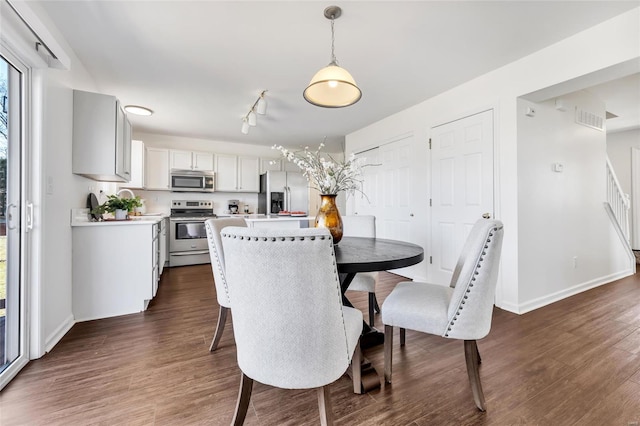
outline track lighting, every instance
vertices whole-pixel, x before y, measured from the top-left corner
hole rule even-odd
[[[264,115],[266,114],[267,104],[265,97],[267,90],[263,90],[260,94],[258,98],[251,107],[247,114],[243,117],[243,121],[241,131],[244,134],[248,134],[250,127],[256,126],[257,122],[257,114]]]

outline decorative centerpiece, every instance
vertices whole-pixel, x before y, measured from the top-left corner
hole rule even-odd
[[[320,192],[321,204],[315,219],[315,226],[328,228],[335,244],[339,242],[343,236],[342,220],[335,201],[338,193],[342,191],[352,194],[357,191],[362,193],[362,169],[365,165],[365,158],[357,158],[352,153],[347,161],[339,162],[335,160],[328,154],[320,153],[325,143],[321,143],[316,151],[310,151],[307,146],[303,151],[293,152],[281,146],[275,146],[271,147],[280,151],[284,158],[298,166],[312,186]]]
[[[137,196],[130,198],[122,198],[116,195],[107,195],[107,201],[90,212],[94,214],[113,213],[116,220],[126,220],[129,212],[134,210],[137,207],[142,207],[142,200]]]

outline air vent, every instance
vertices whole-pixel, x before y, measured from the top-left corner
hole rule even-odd
[[[604,118],[593,113],[579,109],[577,106],[576,109],[575,122],[582,125],[602,131],[604,131]]]

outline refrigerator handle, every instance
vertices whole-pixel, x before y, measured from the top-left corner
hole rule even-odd
[[[285,209],[286,211],[290,211],[291,196],[290,191],[290,187],[286,186],[285,189]]]

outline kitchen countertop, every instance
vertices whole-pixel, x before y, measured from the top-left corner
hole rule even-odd
[[[89,218],[89,208],[83,208],[81,209],[71,209],[71,226],[74,227],[101,226],[128,226],[151,225],[159,222],[169,216],[165,214],[147,214],[140,216],[131,216],[131,218],[127,220],[119,220],[91,221]]]
[[[315,216],[293,216],[271,215],[266,215],[233,215],[236,216],[245,218],[245,220],[250,221],[254,221],[258,222],[263,221],[289,221],[296,220],[294,221],[309,220],[315,220]]]

